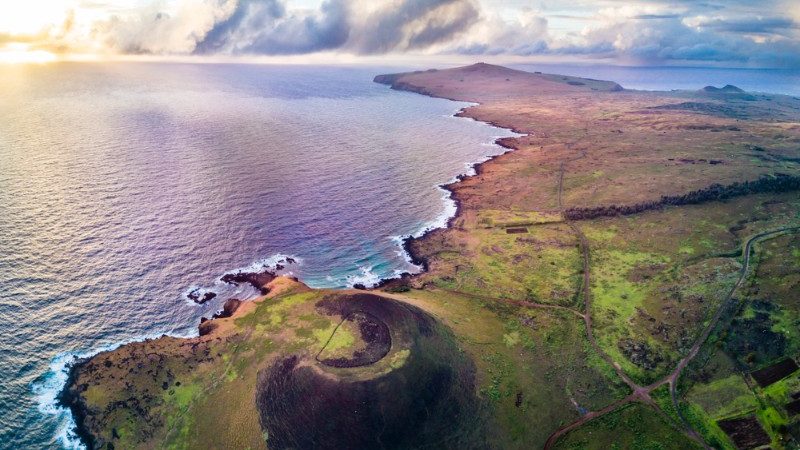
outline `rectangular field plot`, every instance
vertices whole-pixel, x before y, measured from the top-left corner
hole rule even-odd
[[[758,421],[754,416],[740,418],[723,420],[718,422],[719,427],[727,434],[739,449],[749,449],[765,445],[770,444],[771,440]]]
[[[786,409],[790,417],[793,416],[800,414],[800,399],[793,401],[786,405]]]
[[[750,374],[756,382],[762,387],[766,387],[792,374],[800,368],[795,361],[789,358],[787,358],[777,363],[755,371]]]
[[[521,234],[528,233],[528,229],[524,227],[515,227],[511,228],[506,228],[507,235],[508,234]]]

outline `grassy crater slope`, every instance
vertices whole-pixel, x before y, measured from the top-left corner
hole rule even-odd
[[[478,166],[478,174],[448,186],[461,207],[450,227],[407,242],[407,249],[429,269],[424,274],[393,281],[372,292],[312,290],[282,276],[269,282],[267,295],[242,304],[231,316],[203,323],[197,339],[162,338],[127,345],[76,364],[64,395],[90,448],[656,448],[733,447],[718,422],[743,416],[766,431],[773,448],[794,448],[800,428],[789,404],[799,389],[796,374],[765,388],[754,387],[748,373],[785,357],[799,358],[796,269],[800,207],[796,180],[800,175],[800,100],[785,96],[745,93],[733,88],[668,92],[630,92],[611,82],[518,71],[483,63],[466,67],[376,77],[396,89],[481,103],[459,114],[527,133],[501,143],[514,150]],[[743,258],[742,249],[756,236],[782,229],[755,244],[755,257]]]

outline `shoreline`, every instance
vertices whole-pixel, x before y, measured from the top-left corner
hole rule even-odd
[[[453,202],[455,209],[452,215],[448,218],[443,226],[425,228],[419,232],[400,237],[402,249],[408,257],[409,262],[416,266],[420,267],[421,271],[414,273],[404,272],[397,276],[388,278],[381,278],[377,284],[366,290],[380,289],[391,285],[395,282],[400,282],[428,272],[430,263],[423,257],[415,253],[412,247],[413,242],[424,239],[432,233],[437,231],[452,228],[453,224],[462,214],[462,201],[456,195],[455,186],[467,179],[483,175],[483,165],[491,162],[500,157],[518,149],[512,142],[518,138],[528,136],[529,134],[510,127],[504,127],[490,121],[482,121],[466,114],[466,110],[481,106],[480,102],[467,102],[472,104],[460,109],[452,117],[467,119],[488,125],[498,129],[509,131],[517,135],[510,137],[499,137],[490,144],[500,147],[503,151],[495,155],[489,156],[483,161],[468,164],[468,169],[475,173],[467,173],[456,175],[453,180],[435,186],[448,193],[446,199]],[[432,98],[443,99],[455,102],[463,103],[466,101],[437,96],[427,92],[421,92],[411,89],[399,88],[389,84],[390,89],[422,95]],[[376,80],[381,76],[377,76],[373,82],[381,84],[387,84]]]
[[[466,110],[481,106],[480,102],[467,102],[473,104],[459,110],[453,117],[468,119],[489,125],[496,128],[509,131],[517,135],[510,137],[499,137],[491,143],[505,150],[498,154],[490,156],[486,159],[469,165],[474,173],[470,174],[459,174],[453,180],[436,186],[448,193],[448,199],[454,202],[455,210],[453,215],[448,218],[444,226],[425,229],[417,237],[413,234],[401,238],[401,247],[408,256],[411,263],[422,268],[419,272],[413,274],[405,272],[396,277],[382,279],[370,289],[380,289],[390,285],[394,282],[406,280],[429,271],[429,262],[423,257],[415,253],[412,247],[412,243],[425,238],[438,230],[445,230],[453,227],[453,223],[462,215],[462,201],[456,195],[455,186],[467,179],[483,175],[484,165],[493,161],[500,157],[519,149],[513,142],[522,137],[529,136],[529,133],[518,130],[513,127],[504,127],[492,121],[483,121],[466,114]],[[433,98],[443,99],[456,102],[463,102],[465,101],[435,95],[422,89],[416,90],[413,85],[406,85],[398,86],[394,84],[389,84],[390,89],[417,94]],[[380,75],[375,78],[374,82],[381,84],[388,84],[379,80]]]
[[[490,121],[483,121],[468,115],[466,111],[481,105],[481,103],[461,100],[434,95],[430,93],[400,88],[390,85],[390,89],[398,91],[407,92],[469,105],[461,108],[451,115],[456,118],[469,119],[505,131],[510,131],[518,136],[498,137],[489,144],[504,149],[500,153],[488,156],[484,160],[472,163],[466,162],[466,173],[457,174],[452,180],[434,186],[445,191],[444,201],[453,201],[454,211],[441,226],[435,223],[439,220],[434,218],[434,224],[425,226],[420,230],[404,236],[398,236],[400,249],[406,254],[404,259],[420,269],[414,273],[406,271],[394,276],[382,277],[373,286],[364,288],[366,291],[379,290],[397,283],[401,283],[428,272],[429,264],[427,260],[414,252],[412,242],[424,239],[434,232],[452,228],[453,224],[462,214],[462,201],[457,197],[454,187],[466,179],[481,175],[483,171],[483,165],[511,152],[518,149],[513,143],[516,139],[529,135],[512,127],[505,127]],[[72,355],[72,361],[66,362],[61,373],[66,375],[63,383],[55,394],[53,406],[67,410],[66,415],[54,438],[66,447],[76,439],[85,449],[91,449],[91,436],[83,425],[87,414],[77,395],[70,391],[69,387],[74,381],[79,369],[97,355],[115,350],[125,345],[167,337],[190,339],[200,336],[172,335],[164,333],[158,336],[152,335],[111,345],[101,349]],[[361,288],[357,284],[352,287],[334,288],[337,292]],[[257,295],[244,300],[248,302],[259,300],[264,297]],[[240,268],[224,272],[228,274],[245,269]],[[379,84],[387,84],[377,81],[379,75],[372,81]],[[207,292],[206,288],[196,286],[195,288]],[[294,278],[291,274],[274,274],[278,276],[286,275]],[[299,262],[300,258],[292,256]]]

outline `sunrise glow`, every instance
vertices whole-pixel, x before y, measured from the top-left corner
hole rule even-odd
[[[56,55],[50,52],[42,50],[33,50],[24,44],[10,44],[0,50],[0,64],[10,64],[31,63],[42,64],[55,61],[57,57]]]

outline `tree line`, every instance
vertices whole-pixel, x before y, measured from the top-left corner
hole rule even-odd
[[[713,201],[720,201],[742,196],[761,193],[779,193],[800,190],[800,176],[778,173],[773,175],[765,175],[756,180],[732,183],[728,185],[716,184],[680,195],[663,196],[658,200],[626,205],[613,205],[585,208],[569,208],[564,211],[564,217],[568,220],[587,220],[602,217],[609,217],[634,214],[662,208],[666,206],[676,206],[697,204]]]

